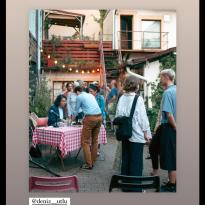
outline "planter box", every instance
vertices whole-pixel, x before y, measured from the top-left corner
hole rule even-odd
[[[97,43],[91,43],[93,44],[89,43],[91,44],[84,44],[84,48],[96,48],[94,49],[99,48],[99,44]]]
[[[67,67],[75,68],[79,66],[75,64],[74,64],[65,64],[66,68]]]

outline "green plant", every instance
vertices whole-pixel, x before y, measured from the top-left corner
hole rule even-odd
[[[36,88],[37,84],[38,75],[37,68],[36,64],[32,63],[30,59],[29,64],[29,100],[32,100],[35,95]]]
[[[149,119],[151,131],[153,132],[155,127],[158,115],[160,108],[161,99],[162,99],[163,90],[159,82],[159,76],[158,79],[154,82],[150,83],[152,94],[150,98],[152,102],[153,105],[152,108],[147,109],[147,114]],[[176,55],[172,53],[168,55],[163,57],[159,60],[160,64],[160,71],[164,69],[170,68],[174,70],[176,73]],[[146,102],[148,101],[147,99]],[[147,104],[146,105],[147,107]]]
[[[76,31],[72,36],[71,35],[72,39],[76,40],[74,39],[79,39],[80,37],[80,35],[78,31]]]
[[[82,66],[86,64],[86,61],[84,60],[80,60],[76,63],[80,66]]]
[[[35,112],[39,117],[43,117],[47,116],[49,108],[51,105],[51,100],[50,95],[51,91],[48,86],[48,83],[45,76],[41,76],[37,85],[35,95],[32,100],[31,97],[29,103],[29,108],[30,112]]]
[[[61,42],[61,37],[59,36],[52,35],[50,42],[52,46],[52,54],[51,52],[52,57],[55,57],[56,51],[56,47],[59,46],[60,46]]]
[[[71,56],[69,55],[67,55],[64,60],[64,63],[67,64],[71,64],[75,61],[73,61]]]
[[[100,33],[103,34],[103,25],[104,21],[106,18],[109,12],[109,10],[105,10],[101,9],[100,11],[99,9],[100,16],[101,17],[97,18],[93,15],[94,21],[98,23],[100,26]]]
[[[87,36],[83,36],[83,39],[86,40],[91,40],[91,37]]]
[[[114,60],[108,60],[104,63],[106,63],[106,67],[113,68],[117,68],[118,67],[118,63],[117,60],[113,59]]]
[[[45,39],[48,39],[49,35],[48,36],[48,31],[52,24],[51,23],[51,19],[50,19],[46,17],[44,21],[44,28],[43,26],[45,34]]]

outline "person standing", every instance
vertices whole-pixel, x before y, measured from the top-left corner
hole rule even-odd
[[[74,117],[77,116],[80,107],[85,115],[83,121],[83,126],[81,138],[81,143],[83,150],[86,163],[81,166],[82,169],[86,169],[91,170],[93,167],[96,160],[98,147],[98,137],[100,130],[100,129],[102,122],[102,114],[99,106],[95,98],[92,94],[84,92],[82,88],[82,87],[79,86],[74,89],[74,91],[77,95],[76,102],[76,111]]]
[[[111,129],[114,130],[112,123],[114,119],[116,110],[117,103],[118,91],[117,86],[117,82],[116,80],[112,80],[110,84],[110,92],[108,93],[107,100],[107,112],[111,122]]]
[[[99,106],[101,110],[102,115],[102,119],[103,119],[102,123],[105,127],[106,123],[106,119],[105,106],[105,101],[103,95],[100,94],[100,90],[99,86],[98,86],[94,84],[90,84],[89,88],[89,92],[93,95],[94,95]],[[98,146],[98,150],[97,154],[99,157],[100,153],[100,143]]]
[[[76,81],[75,81],[72,87],[72,91],[69,94],[67,98],[67,106],[68,118],[70,122],[72,118],[73,117],[75,112],[76,112],[76,100],[77,96],[75,92],[73,92],[73,89],[78,86],[79,86],[79,83]],[[78,119],[78,115],[75,120],[77,123]],[[80,108],[79,113],[83,111]]]
[[[143,98],[139,96],[136,103],[136,107],[133,115],[132,122],[132,136],[130,139],[122,141],[122,151],[121,158],[122,156],[121,171],[121,175],[136,176],[142,176],[143,166],[143,151],[145,143],[149,142],[148,132],[150,128],[148,118],[147,116]],[[115,117],[122,116],[130,116],[131,107],[139,86],[139,79],[134,76],[130,76],[125,80],[124,89],[125,93],[120,97],[117,106],[116,113]],[[140,191],[142,190],[137,190]]]
[[[160,82],[164,89],[164,92],[162,97],[161,106],[161,123],[158,129],[160,130],[160,168],[168,171],[168,178],[169,180],[167,184],[161,187],[164,191],[176,192],[176,86],[174,83],[175,78],[175,74],[174,70],[170,69],[166,69],[161,71],[160,76]]]
[[[66,91],[62,94],[67,98],[67,102],[64,108],[64,111],[66,115],[66,119],[68,117],[69,119],[70,115],[71,108],[70,104],[69,99],[70,101],[70,97],[69,97],[73,90],[73,84],[71,83],[67,83],[66,86]]]

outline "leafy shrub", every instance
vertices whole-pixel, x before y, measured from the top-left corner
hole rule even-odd
[[[157,121],[158,113],[160,109],[160,105],[162,97],[163,91],[163,90],[159,82],[159,77],[156,81],[156,82],[151,83],[152,96],[150,98],[152,102],[153,105],[152,108],[148,108],[147,110],[147,114],[149,119],[151,131],[153,132]],[[176,55],[172,53],[168,55],[164,57],[163,57],[159,60],[160,64],[160,71],[164,69],[172,68],[176,73]]]
[[[51,105],[51,101],[50,94],[51,92],[49,88],[48,87],[48,83],[45,76],[41,76],[39,82],[37,84],[35,95],[32,100],[30,97],[29,108],[30,108],[30,112],[35,112],[39,117],[43,117],[47,116],[48,111]]]

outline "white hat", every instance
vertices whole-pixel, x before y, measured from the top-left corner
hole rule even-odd
[[[77,81],[79,84],[79,86],[83,86],[84,81],[80,80],[77,80]]]
[[[75,81],[74,83],[74,87],[76,87],[80,86],[79,82]]]

